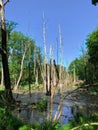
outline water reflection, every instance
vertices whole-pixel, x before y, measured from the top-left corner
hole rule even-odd
[[[47,113],[48,111],[41,112],[35,109],[30,108],[26,108],[26,106],[25,106],[21,109],[20,113],[17,109],[13,111],[13,115],[18,117],[20,119],[24,121],[25,122],[32,124],[38,122],[42,123],[47,117],[48,114],[49,116],[49,113]],[[59,121],[61,124],[65,124],[66,123],[67,124],[73,117],[72,108],[68,106],[64,106],[62,109],[62,111]],[[55,114],[57,109],[58,105],[55,105],[54,103],[53,107],[52,116],[54,117]]]
[[[69,123],[70,120],[74,118],[74,117],[77,113],[78,112],[79,112],[88,117],[89,116],[94,112],[98,110],[98,106],[96,103],[95,106],[87,101],[86,102],[84,101],[83,103],[83,100],[79,101],[75,100],[71,100],[71,97],[70,99],[66,99],[63,104],[60,119],[59,117],[59,121],[61,124],[65,124]],[[28,106],[30,105],[22,105],[19,109],[21,109],[21,111],[17,111],[19,110],[17,109],[16,109],[12,112],[14,116],[16,116],[20,119],[31,124],[38,122],[40,122],[40,123],[44,121],[44,120],[48,118],[47,116],[49,116],[50,112],[49,101],[48,99],[47,111],[45,111],[41,112],[36,109],[35,109],[31,107]],[[60,99],[58,96],[54,98],[57,98],[53,101],[55,101],[53,104],[52,114],[52,118],[54,117],[58,108],[60,100]],[[73,96],[72,99],[74,99]]]

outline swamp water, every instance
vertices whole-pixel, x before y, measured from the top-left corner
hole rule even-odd
[[[49,111],[49,97],[46,97],[48,102],[47,108],[46,111],[40,111],[35,108],[32,108],[31,102],[36,103],[40,101],[41,97],[43,97],[43,94],[41,93],[33,93],[31,97],[30,98],[29,94],[25,95],[19,95],[19,98],[18,96],[17,100],[21,100],[22,102],[19,107],[15,109],[12,113],[13,115],[22,120],[27,123],[31,124],[39,122],[41,123],[47,119],[50,114]],[[74,94],[69,96],[65,99],[64,100],[62,108],[61,115],[59,119],[59,121],[62,125],[64,124],[68,124],[69,121],[73,119],[77,112],[80,112],[87,115],[88,117],[89,115],[89,114],[93,112],[93,109],[91,111],[91,104],[95,108],[96,105],[96,103],[94,104],[89,103],[88,99],[86,99],[83,95],[81,96]],[[58,108],[59,104],[61,100],[61,98],[57,95],[55,95],[53,103],[52,113],[52,117],[54,117]],[[96,107],[96,111],[98,110]],[[94,112],[95,110],[94,108]]]

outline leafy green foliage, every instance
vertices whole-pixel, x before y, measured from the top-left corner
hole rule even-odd
[[[92,0],[92,4],[96,5],[98,2],[98,0]]]
[[[60,130],[60,126],[58,122],[59,121],[55,121],[53,122],[49,120],[47,120],[42,123],[41,124],[37,123],[33,125],[33,129],[36,130]]]
[[[21,62],[23,57],[24,51],[25,50],[27,49],[23,65],[23,73],[22,77],[21,82],[20,84],[22,85],[26,85],[30,80],[30,83],[34,83],[35,79],[34,70],[34,64],[35,60],[40,62],[41,64],[42,60],[42,57],[40,48],[36,46],[34,40],[29,37],[24,35],[23,33],[15,31],[14,31],[10,33],[10,38],[8,42],[8,46],[9,58],[9,63],[11,79],[12,86],[14,86],[18,79],[20,73],[21,67]],[[38,77],[41,82],[41,74],[40,70],[39,65],[40,64],[36,63],[37,64],[37,68],[35,68],[39,70],[39,77]],[[30,68],[30,73],[29,75],[29,70],[28,65]]]
[[[71,128],[70,124],[67,125],[67,124],[63,126],[59,129],[62,130],[70,130]]]
[[[81,58],[76,58],[75,60],[70,63],[72,64],[70,64],[68,69],[70,74],[73,76],[74,70],[75,68],[75,73],[77,77],[81,80],[84,80],[84,62],[83,57],[79,57]]]
[[[98,64],[97,60],[98,62],[98,29],[97,29],[90,34],[89,35],[86,41],[86,44],[88,49],[89,61],[93,64],[97,65]]]
[[[5,130],[3,129],[8,130],[18,130],[19,127],[23,125],[23,123],[11,115],[10,111],[6,108],[0,108],[0,130]]]
[[[79,129],[88,130],[95,130],[96,129],[97,130],[98,128],[98,126],[96,126],[90,125],[90,123],[94,122],[98,122],[98,115],[97,114],[95,115],[89,116],[91,117],[85,117],[87,116],[80,114],[82,113],[77,113],[77,114],[74,119],[70,122],[70,127],[72,128],[78,126],[80,127],[76,129],[79,130]],[[89,125],[84,126],[86,125],[83,124],[89,124]]]
[[[37,109],[39,109],[41,111],[43,111],[47,109],[47,102],[46,98],[43,97],[43,99],[42,97],[39,103],[37,103],[36,107],[37,105]]]
[[[69,70],[70,74],[72,74],[73,77],[74,70],[75,68],[75,73],[77,77],[81,80],[84,80],[86,84],[92,84],[98,82],[98,29],[94,30],[91,34],[89,34],[86,40],[86,49],[87,49],[85,53],[84,54],[83,53],[81,57],[77,58],[74,61],[73,60],[69,66]]]
[[[29,126],[25,125],[21,127],[20,126],[19,130],[31,130],[31,128]]]
[[[91,34],[90,33],[86,41],[87,49],[88,49],[88,53],[89,57],[88,62],[92,68],[91,71],[92,71],[92,75],[93,81],[96,81],[94,82],[98,81],[98,29],[94,30]]]

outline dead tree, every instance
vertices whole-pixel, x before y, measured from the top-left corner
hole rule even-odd
[[[62,61],[63,57],[62,59],[63,55],[62,42],[62,34],[60,24],[59,26],[59,37],[60,51],[60,61],[59,74],[59,79],[60,77],[59,84],[59,93],[61,91],[62,93],[62,72],[63,60]]]
[[[4,78],[3,71],[2,62],[1,65],[1,87],[5,86],[4,85]]]
[[[39,89],[39,64],[40,60],[38,55],[36,46],[35,45],[34,54],[34,71],[35,83],[35,87]]]
[[[56,74],[57,80],[55,85],[51,86],[51,91],[50,104],[50,116],[49,117],[51,121],[52,119],[52,115],[53,105],[53,101],[55,93],[58,87],[59,79],[59,74],[58,69],[56,65],[55,60],[53,60],[54,67]]]
[[[30,98],[32,96],[31,93],[31,69],[30,65],[31,61],[31,50],[29,46],[29,55],[28,68],[28,74],[29,72],[28,78],[29,88],[29,92]]]
[[[74,83],[76,82],[76,69],[75,71],[76,67],[74,63],[73,73]]]
[[[86,56],[86,53],[84,49],[84,45],[81,49],[82,49],[83,58],[83,62],[84,72],[84,80],[87,85],[87,69],[86,64],[87,66],[87,60],[85,56]]]
[[[46,64],[46,95],[49,96],[48,83],[48,64]]]
[[[46,44],[46,25],[44,13],[43,14],[43,37],[44,51],[44,72],[43,70],[44,81],[43,79],[44,88],[46,91],[46,96],[48,92],[47,89],[48,91],[47,86],[48,86],[47,83],[48,83],[47,80],[47,57]]]
[[[53,60],[52,47],[50,44],[50,64],[47,64],[46,67],[46,93],[47,91],[46,95],[49,96],[51,96],[51,92],[52,82],[53,78],[52,80],[53,76],[52,78],[53,72],[52,71],[53,65],[52,64]]]
[[[52,85],[53,77],[53,63],[52,65],[53,59],[53,54],[52,45],[50,43],[50,60],[49,73],[49,86],[48,84],[49,88],[49,94],[51,97],[51,90],[53,83]]]
[[[5,6],[9,1],[10,0],[6,0],[5,2],[2,0],[0,0],[0,14],[1,28],[1,39],[2,47],[1,45],[2,55],[2,63],[4,76],[4,80],[5,90],[6,98],[9,102],[13,101],[13,98],[11,88],[10,76],[9,71],[8,62],[7,47],[7,42],[6,27],[4,14],[4,10]]]
[[[17,79],[16,87],[15,85],[14,90],[18,90],[19,86],[19,84],[21,80],[23,74],[24,62],[26,54],[27,51],[31,44],[32,43],[27,43],[29,44],[25,46],[25,51],[24,49],[23,54],[21,62],[21,68],[18,80]]]

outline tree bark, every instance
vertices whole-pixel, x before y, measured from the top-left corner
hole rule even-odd
[[[28,64],[28,69],[29,77],[28,75],[29,87],[29,94],[31,98],[31,73],[30,62]]]
[[[46,63],[46,95],[48,96],[49,95],[48,86],[48,65]]]
[[[50,96],[51,96],[51,92],[52,82],[52,77],[51,72],[52,74],[52,69],[51,58],[50,61],[50,82],[49,86],[50,84],[49,89]]]
[[[4,85],[4,79],[3,68],[1,64],[1,87],[5,86]]]
[[[17,81],[16,85],[14,89],[14,90],[18,90],[20,81],[23,73],[23,69],[24,61],[27,49],[27,47],[25,47],[25,48],[22,59],[21,64],[21,68],[18,80]]]
[[[4,81],[5,89],[6,97],[8,101],[12,101],[13,98],[11,88],[10,77],[8,64],[7,51],[6,38],[6,31],[2,29],[1,31],[2,35],[2,51],[3,49],[2,58],[3,71],[4,77]]]
[[[2,62],[3,70],[4,78],[5,92],[6,98],[8,102],[12,102],[13,101],[13,97],[11,89],[10,75],[9,72],[8,62],[7,51],[7,44],[6,29],[5,23],[4,12],[4,8],[5,4],[9,1],[7,0],[3,3],[3,2],[4,1],[0,0],[0,8],[1,22],[1,41],[2,47],[1,45],[2,49]]]

